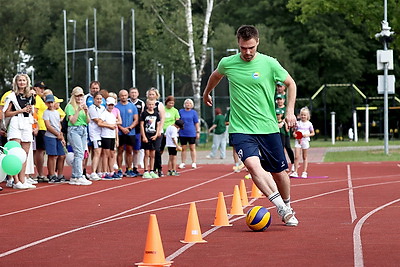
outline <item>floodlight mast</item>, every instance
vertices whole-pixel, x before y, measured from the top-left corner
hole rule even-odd
[[[389,137],[388,124],[388,76],[389,62],[383,62],[384,77],[383,81],[384,93],[384,152],[387,156],[389,153],[389,148],[388,141]],[[384,0],[384,19],[381,23],[382,31],[374,36],[383,43],[384,51],[388,50],[388,44],[392,41],[394,33],[389,25],[387,18],[387,0]]]

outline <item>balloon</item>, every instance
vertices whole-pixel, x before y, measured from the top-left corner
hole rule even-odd
[[[74,157],[74,153],[72,152],[68,152],[68,154],[66,156],[66,163],[70,166],[74,165],[73,164]]]
[[[2,168],[6,174],[7,173],[9,175],[15,175],[19,173],[21,171],[22,167],[22,163],[18,157],[14,155],[6,155],[3,159],[1,163]]]
[[[9,150],[15,147],[17,147],[21,148],[21,146],[18,142],[14,141],[8,141],[4,146],[4,147],[6,150],[5,149],[5,154],[7,154]]]
[[[23,164],[25,162],[27,158],[27,154],[24,149],[23,149],[20,147],[15,147],[8,150],[8,155],[14,155],[18,157]]]
[[[3,159],[6,155],[4,154],[0,154],[0,182],[4,181],[7,175],[4,171],[1,166],[1,163]]]

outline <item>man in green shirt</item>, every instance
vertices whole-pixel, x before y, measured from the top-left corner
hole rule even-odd
[[[222,59],[210,77],[203,95],[203,100],[205,104],[212,106],[212,98],[209,93],[214,89],[225,75],[229,81],[230,104],[231,110],[229,131],[232,143],[242,161],[246,166],[258,188],[262,191],[277,208],[278,214],[282,217],[282,221],[288,226],[297,226],[298,222],[290,205],[290,180],[286,172],[287,164],[279,132],[275,111],[275,86],[277,81],[284,82],[288,92],[285,119],[289,127],[295,126],[296,120],[294,113],[294,107],[297,87],[294,80],[276,59],[257,52],[257,47],[259,43],[259,36],[258,31],[254,26],[244,25],[238,29],[237,36],[240,53]]]

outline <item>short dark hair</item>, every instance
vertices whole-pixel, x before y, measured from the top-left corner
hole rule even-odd
[[[258,40],[259,36],[259,34],[258,29],[251,25],[242,25],[237,31],[236,35],[238,40],[242,39],[246,41],[247,41],[253,38],[257,40]]]
[[[165,104],[166,106],[168,102],[173,101],[175,102],[175,100],[174,96],[171,95],[169,96],[165,99]]]

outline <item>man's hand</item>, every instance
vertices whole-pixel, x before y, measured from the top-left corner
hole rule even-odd
[[[209,94],[205,95],[204,93],[203,98],[203,102],[207,105],[211,107],[212,105],[212,98]]]

